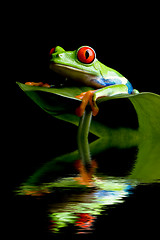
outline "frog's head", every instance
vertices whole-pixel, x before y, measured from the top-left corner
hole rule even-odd
[[[51,69],[55,72],[65,77],[82,83],[89,86],[97,87],[95,79],[102,77],[100,71],[100,66],[99,62],[96,58],[96,54],[94,50],[90,47],[86,46],[83,46],[74,51],[65,51],[62,47],[58,46],[50,50],[51,61],[50,59],[50,69]]]

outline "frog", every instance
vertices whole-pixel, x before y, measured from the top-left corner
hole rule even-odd
[[[97,115],[99,111],[96,101],[99,98],[106,97],[110,97],[121,94],[138,94],[139,92],[138,90],[134,89],[132,85],[127,78],[126,78],[121,74],[117,71],[107,66],[102,63],[97,59],[95,50],[91,47],[86,45],[87,46],[82,46],[77,49],[73,51],[65,51],[62,47],[58,46],[51,49],[49,54],[50,56],[50,61],[49,68],[55,72],[63,76],[67,79],[70,79],[81,84],[85,86],[91,87],[93,89],[86,92],[83,92],[79,95],[74,97],[81,100],[81,104],[76,110],[76,116],[82,117],[88,104],[90,105],[93,117]],[[53,86],[46,83],[38,82],[40,83],[28,82],[26,84],[34,86],[49,87]]]

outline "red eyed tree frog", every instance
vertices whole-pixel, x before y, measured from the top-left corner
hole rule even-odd
[[[115,70],[106,66],[97,60],[95,51],[91,47],[87,46],[83,46],[74,51],[65,51],[62,47],[58,46],[51,49],[50,54],[51,58],[50,63],[50,69],[59,74],[65,77],[81,83],[84,85],[89,86],[95,89],[90,91],[81,93],[80,95],[76,97],[82,100],[80,107],[76,109],[76,113],[78,116],[82,116],[88,103],[90,104],[92,111],[93,116],[96,116],[98,112],[98,108],[96,104],[96,100],[101,97],[108,96],[112,96],[118,94],[134,94],[139,92],[134,89],[129,81],[125,77]],[[25,84],[47,87],[51,86],[47,84],[39,83],[28,82]]]

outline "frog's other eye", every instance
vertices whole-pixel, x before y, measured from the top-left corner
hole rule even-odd
[[[51,54],[55,53],[55,48],[52,48],[49,53],[49,55],[53,55]]]
[[[80,48],[77,53],[77,57],[80,62],[88,64],[93,62],[95,58],[95,51],[91,48],[87,46],[84,46]]]

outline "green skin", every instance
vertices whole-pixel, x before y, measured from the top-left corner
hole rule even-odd
[[[62,48],[58,45],[55,49],[55,51],[52,55],[50,66],[50,69],[67,78],[83,83],[83,85],[94,87],[96,89],[97,89],[93,95],[93,101],[95,102],[97,98],[104,96],[112,96],[118,94],[124,93],[124,94],[128,93],[128,88],[125,84],[129,81],[128,80],[115,70],[108,67],[103,64],[95,58],[93,62],[89,64],[86,64],[79,61],[77,57],[77,53],[80,48],[78,50],[72,51],[66,51]],[[113,79],[115,78],[119,78],[121,82],[120,84],[111,85],[106,87],[101,84],[99,84],[98,79],[102,79],[101,82],[103,82],[103,79]],[[134,89],[132,93],[138,93],[138,91]],[[95,81],[94,82],[91,80],[95,79]]]

